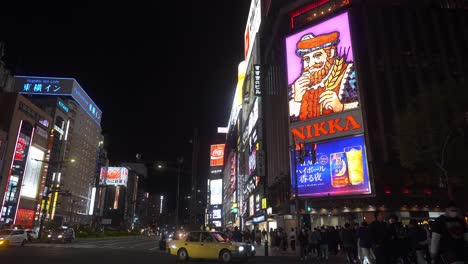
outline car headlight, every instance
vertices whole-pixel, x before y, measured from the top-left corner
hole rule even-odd
[[[251,247],[251,251],[255,251],[255,248],[252,244]]]
[[[46,237],[50,238],[52,236],[50,234]]]
[[[58,235],[58,238],[62,238],[63,236],[62,235]]]
[[[243,246],[239,246],[238,251],[239,249],[239,253],[240,252],[244,251],[244,247]]]
[[[171,244],[171,248],[176,249],[176,245],[175,244]]]
[[[4,238],[2,237],[0,237],[0,240],[4,240]]]

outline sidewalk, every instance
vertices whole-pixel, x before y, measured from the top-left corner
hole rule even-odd
[[[301,261],[297,253],[289,249],[285,251],[281,250],[273,250],[273,248],[269,247],[268,252],[268,256],[265,256],[264,244],[261,246],[256,246],[256,253],[255,258],[268,259],[269,262],[274,261],[272,262],[302,263],[306,262],[319,263],[337,263],[342,264],[346,263],[346,257],[343,252],[340,252],[336,255],[330,254],[329,259],[327,260],[320,260],[320,261],[316,258],[312,258],[312,262],[310,257],[305,261]]]

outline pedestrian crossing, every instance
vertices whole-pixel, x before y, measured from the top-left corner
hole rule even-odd
[[[95,248],[107,249],[126,250],[128,249],[133,250],[139,250],[159,252],[165,253],[159,249],[159,240],[156,236],[149,237],[125,237],[113,238],[89,239],[77,240],[71,243],[62,244],[60,243],[45,243],[39,242],[26,244],[27,247],[59,248],[78,248],[76,249]]]

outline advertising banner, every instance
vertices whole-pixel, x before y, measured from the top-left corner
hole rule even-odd
[[[222,179],[217,179],[215,180],[211,180],[210,183],[210,205],[215,205],[222,204]]]
[[[17,212],[16,221],[15,220],[15,225],[21,226],[25,228],[32,228],[34,223],[34,215],[35,211],[33,210],[19,208]]]
[[[355,69],[348,16],[346,12],[295,34],[286,38],[287,66],[290,123],[298,122],[345,111],[359,106]]]
[[[370,194],[371,190],[368,172],[364,135],[360,135],[317,144],[315,149],[316,163],[313,163],[312,155],[313,151],[313,144],[304,145],[305,150],[294,150],[292,157],[296,169],[294,175],[297,179],[298,196],[302,197],[313,196],[329,196]]]
[[[12,158],[13,160],[9,172],[9,176],[6,182],[5,198],[2,205],[0,221],[9,224],[13,224],[16,214],[20,193],[21,193],[23,177],[25,172],[26,160],[28,155],[34,129],[30,123],[21,121],[18,135],[15,147],[15,151]]]
[[[252,0],[251,3],[248,17],[246,27],[244,34],[244,52],[245,60],[248,64],[252,51],[256,35],[260,27],[261,21],[261,0]]]
[[[107,177],[107,167],[101,167],[100,176],[99,184],[101,185],[105,185],[105,181]]]
[[[43,165],[41,160],[44,160],[45,152],[33,146],[32,145],[29,152],[29,156],[27,160],[26,169],[24,174],[23,183],[23,187],[21,192],[21,196],[35,199],[38,193],[39,179],[41,171]]]
[[[223,166],[224,164],[224,152],[225,144],[217,144],[215,145],[211,145],[211,149],[210,154],[211,158],[210,159],[210,166]]]
[[[335,138],[359,134],[364,134],[364,126],[360,109],[354,109],[352,110],[346,111],[330,116],[319,117],[305,122],[298,122],[290,125],[290,144],[317,142]]]
[[[126,186],[127,185],[128,177],[128,169],[124,167],[108,167],[107,169],[107,173],[105,183],[107,185],[122,185]],[[102,174],[102,168],[101,170],[101,176]]]
[[[215,219],[221,219],[221,209],[214,209],[212,212],[212,218]]]

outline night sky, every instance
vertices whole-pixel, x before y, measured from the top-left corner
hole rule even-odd
[[[191,160],[193,131],[197,127],[200,133],[199,174],[203,174],[208,170],[210,141],[215,135],[217,126],[226,126],[237,80],[237,65],[243,58],[243,37],[250,4],[250,0],[215,1],[132,1],[101,4],[98,0],[88,4],[82,1],[66,1],[50,4],[45,1],[14,4],[0,9],[0,40],[6,40],[6,53],[3,59],[14,75],[26,75],[75,78],[103,112],[102,127],[110,163],[135,160],[135,153],[141,153],[144,160],[149,161],[161,160],[176,161],[177,156],[184,155],[187,160]],[[151,188],[155,191],[168,190],[175,186],[173,180],[160,180]]]

